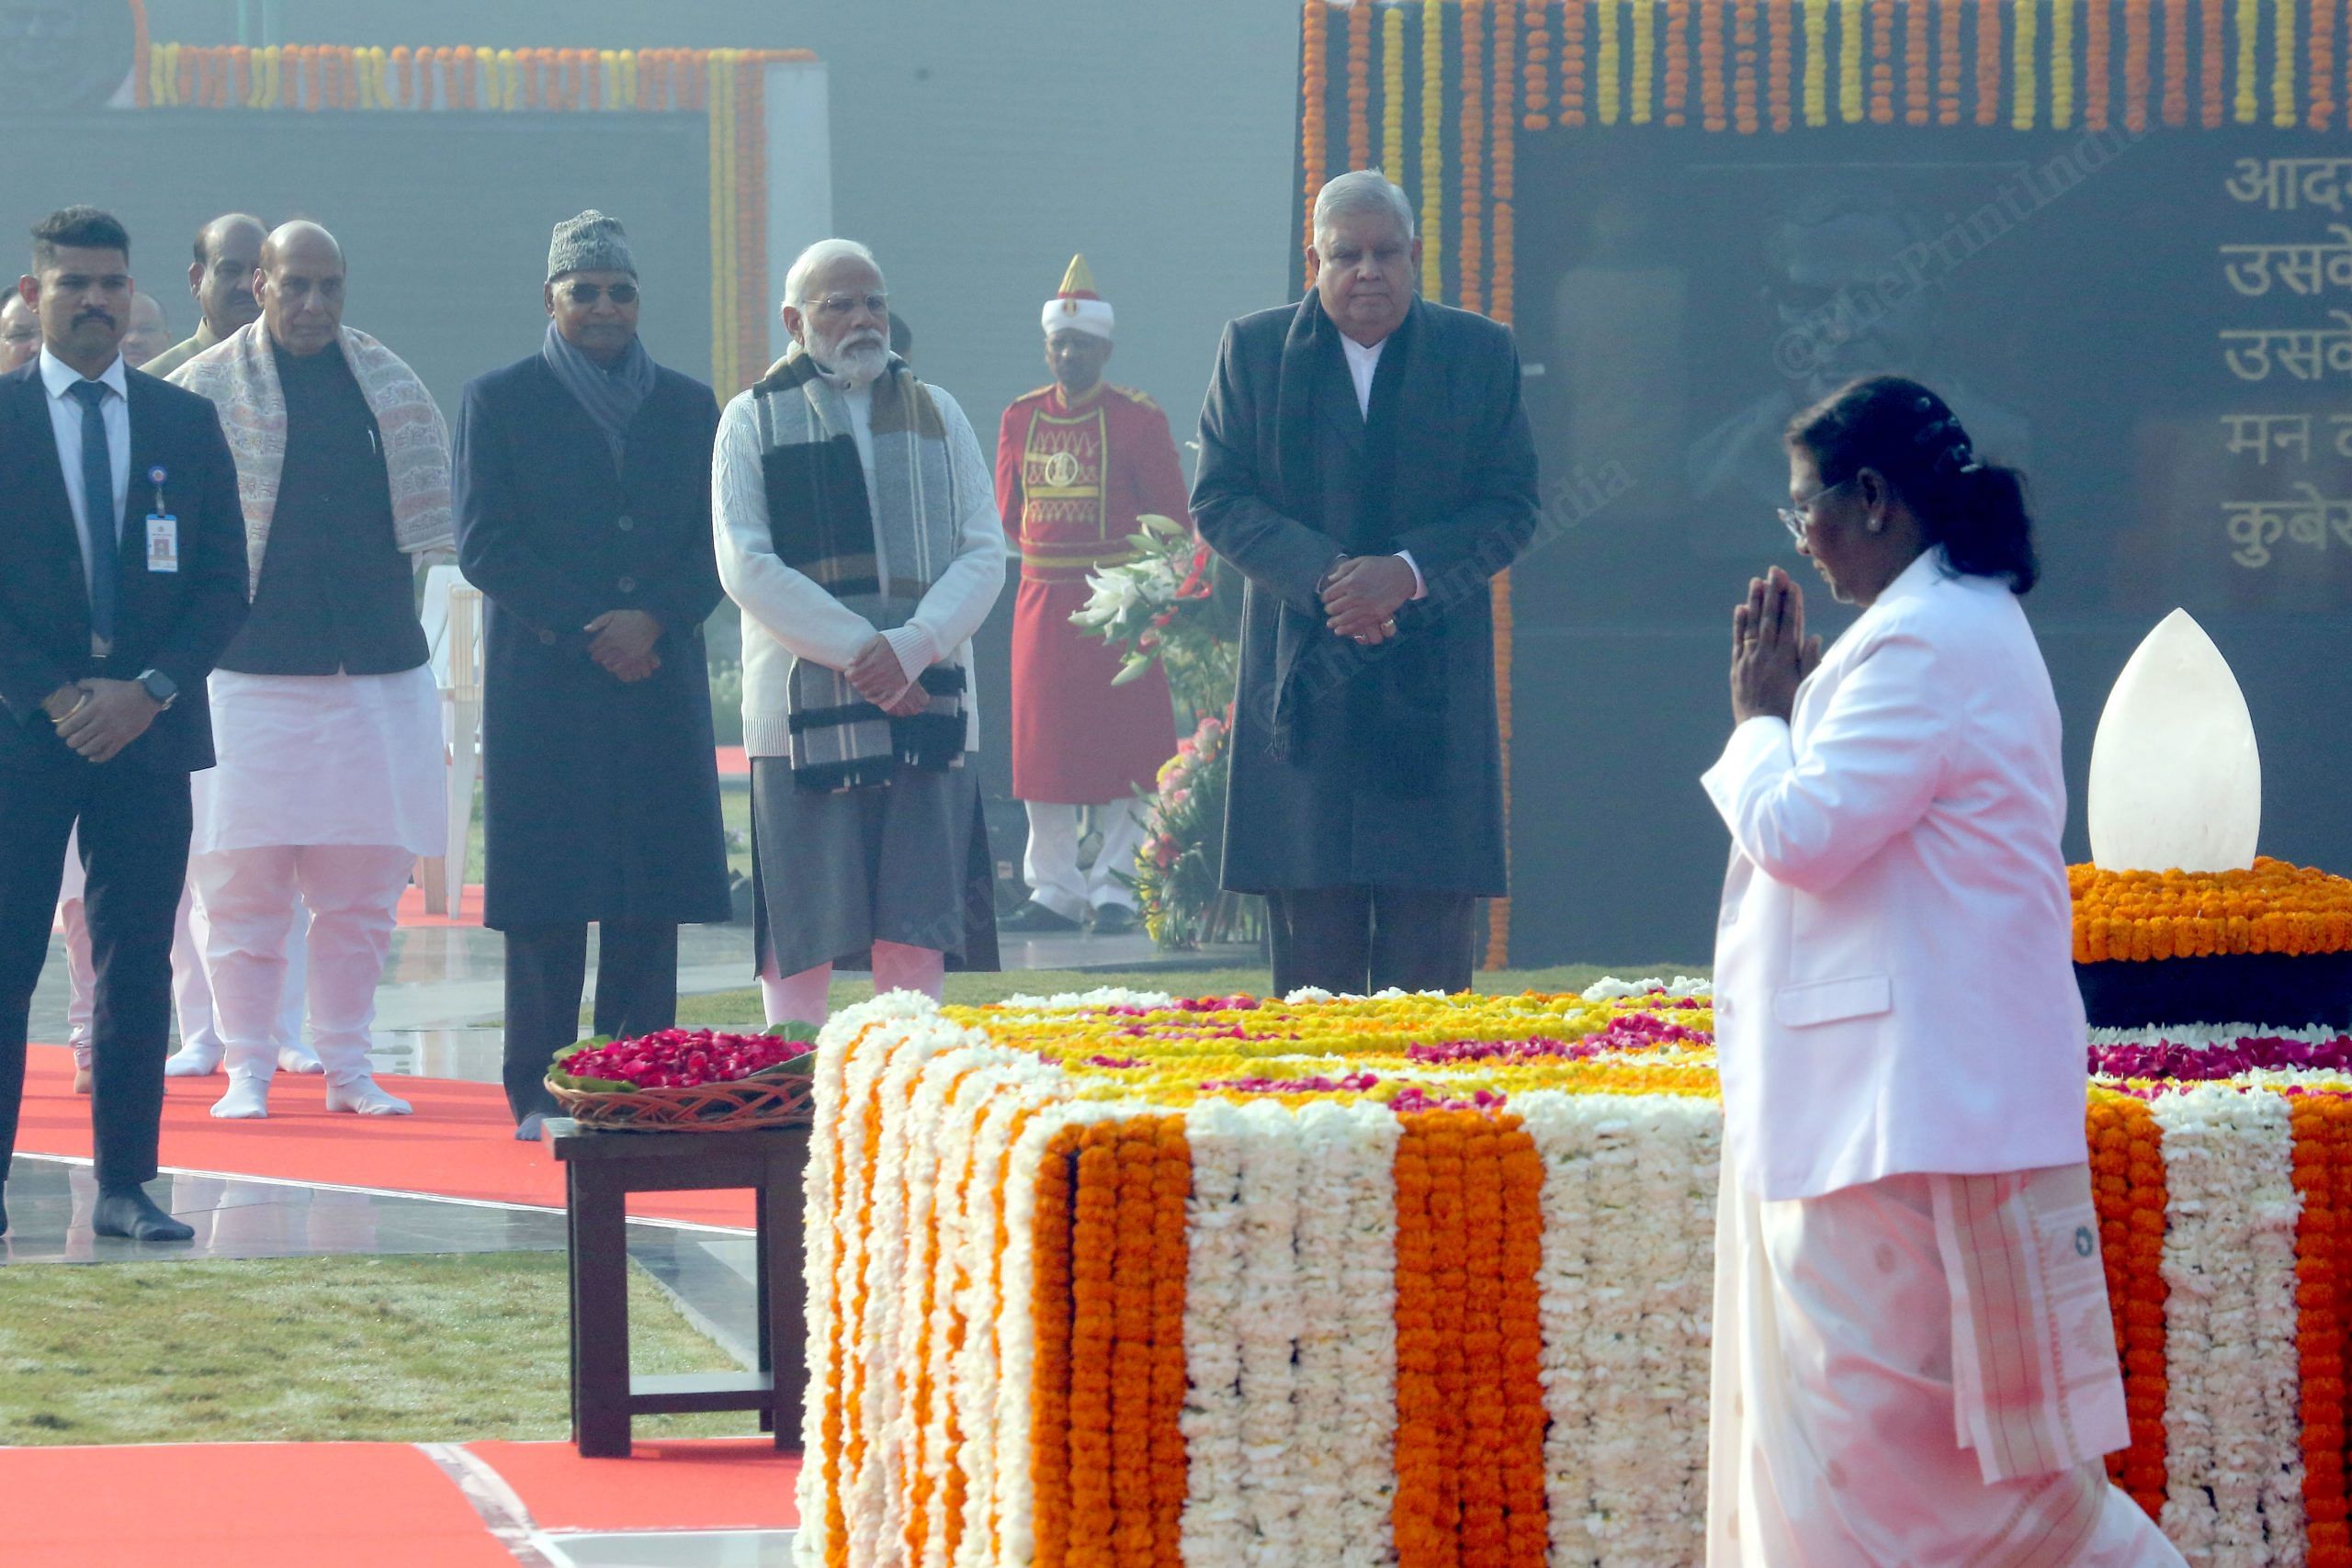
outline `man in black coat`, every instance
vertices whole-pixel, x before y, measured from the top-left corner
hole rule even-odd
[[[543,1084],[549,1057],[576,1038],[589,921],[601,925],[594,1021],[599,1034],[642,1034],[674,1023],[678,924],[726,921],[730,910],[702,625],[721,600],[710,515],[710,469],[718,413],[709,387],[655,365],[638,338],[639,283],[621,224],[591,210],[556,227],[543,298],[550,322],[541,352],[468,385],[455,446],[459,566],[489,601],[484,691],[485,924],[506,932],[505,1089],[523,1139],[553,1105]]]
[[[1308,986],[1359,995],[1387,987],[1460,991],[1471,983],[1475,898],[1504,894],[1507,875],[1488,582],[1527,546],[1538,518],[1536,468],[1511,334],[1486,318],[1417,299],[1419,245],[1405,195],[1374,170],[1335,178],[1318,195],[1307,265],[1315,287],[1300,303],[1246,316],[1227,326],[1205,407],[1193,508],[1202,536],[1246,576],[1243,638],[1227,798],[1223,886],[1269,897],[1275,992]]]
[[[96,980],[94,1093],[97,1233],[145,1240],[188,1239],[192,1231],[160,1210],[142,1190],[155,1176],[171,1001],[171,948],[191,835],[190,773],[213,765],[205,678],[246,615],[244,534],[233,464],[211,402],[124,366],[119,348],[132,309],[128,236],[119,220],[93,208],[66,208],[34,229],[33,273],[17,288],[40,317],[44,346],[36,359],[0,378],[0,1176],[18,1123],[32,994],[44,964],[68,838],[78,821]]]

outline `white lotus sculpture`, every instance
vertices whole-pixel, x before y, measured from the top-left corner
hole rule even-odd
[[[2250,712],[2229,665],[2208,634],[2185,610],[2176,609],[2150,633],[2125,665],[2105,705],[2096,736],[2088,780],[2087,819],[2094,863],[2104,870],[2212,872],[2247,869],[2253,864],[2260,824],[2262,771]]]

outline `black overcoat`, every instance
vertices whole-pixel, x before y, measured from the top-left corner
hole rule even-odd
[[[712,539],[710,471],[718,412],[709,388],[664,368],[632,424],[617,468],[608,441],[538,354],[469,383],[455,441],[457,526],[461,570],[487,597],[483,736],[486,926],[500,929],[604,920],[717,922],[729,918],[729,901],[702,625],[722,598]],[[644,609],[662,622],[659,671],[640,682],[623,683],[592,660],[584,626],[603,612]]]
[[[1311,292],[1301,303],[1246,316],[1227,325],[1204,412],[1193,507],[1201,536],[1246,576],[1240,668],[1230,760],[1223,884],[1238,892],[1365,886],[1498,896],[1508,890],[1489,583],[1530,542],[1539,517],[1536,467],[1510,333],[1479,315],[1419,300],[1381,351],[1367,417],[1360,409],[1337,332]],[[1317,590],[1339,557],[1408,551],[1428,589],[1398,612],[1396,637],[1367,650],[1330,633]]]

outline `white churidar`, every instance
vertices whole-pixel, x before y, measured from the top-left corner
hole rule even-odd
[[[1136,852],[1144,840],[1145,827],[1141,803],[1132,796],[1090,807],[1057,803],[1024,802],[1029,829],[1023,866],[1024,879],[1036,901],[1068,919],[1078,919],[1091,909],[1114,905],[1133,910],[1136,906],[1134,889],[1118,876],[1135,876]],[[1091,809],[1102,834],[1101,847],[1091,867],[1082,870],[1078,863],[1082,812]]]

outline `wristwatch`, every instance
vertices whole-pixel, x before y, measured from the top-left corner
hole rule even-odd
[[[178,694],[176,683],[161,671],[151,668],[143,671],[135,678],[136,682],[161,708],[167,709],[173,705]]]

